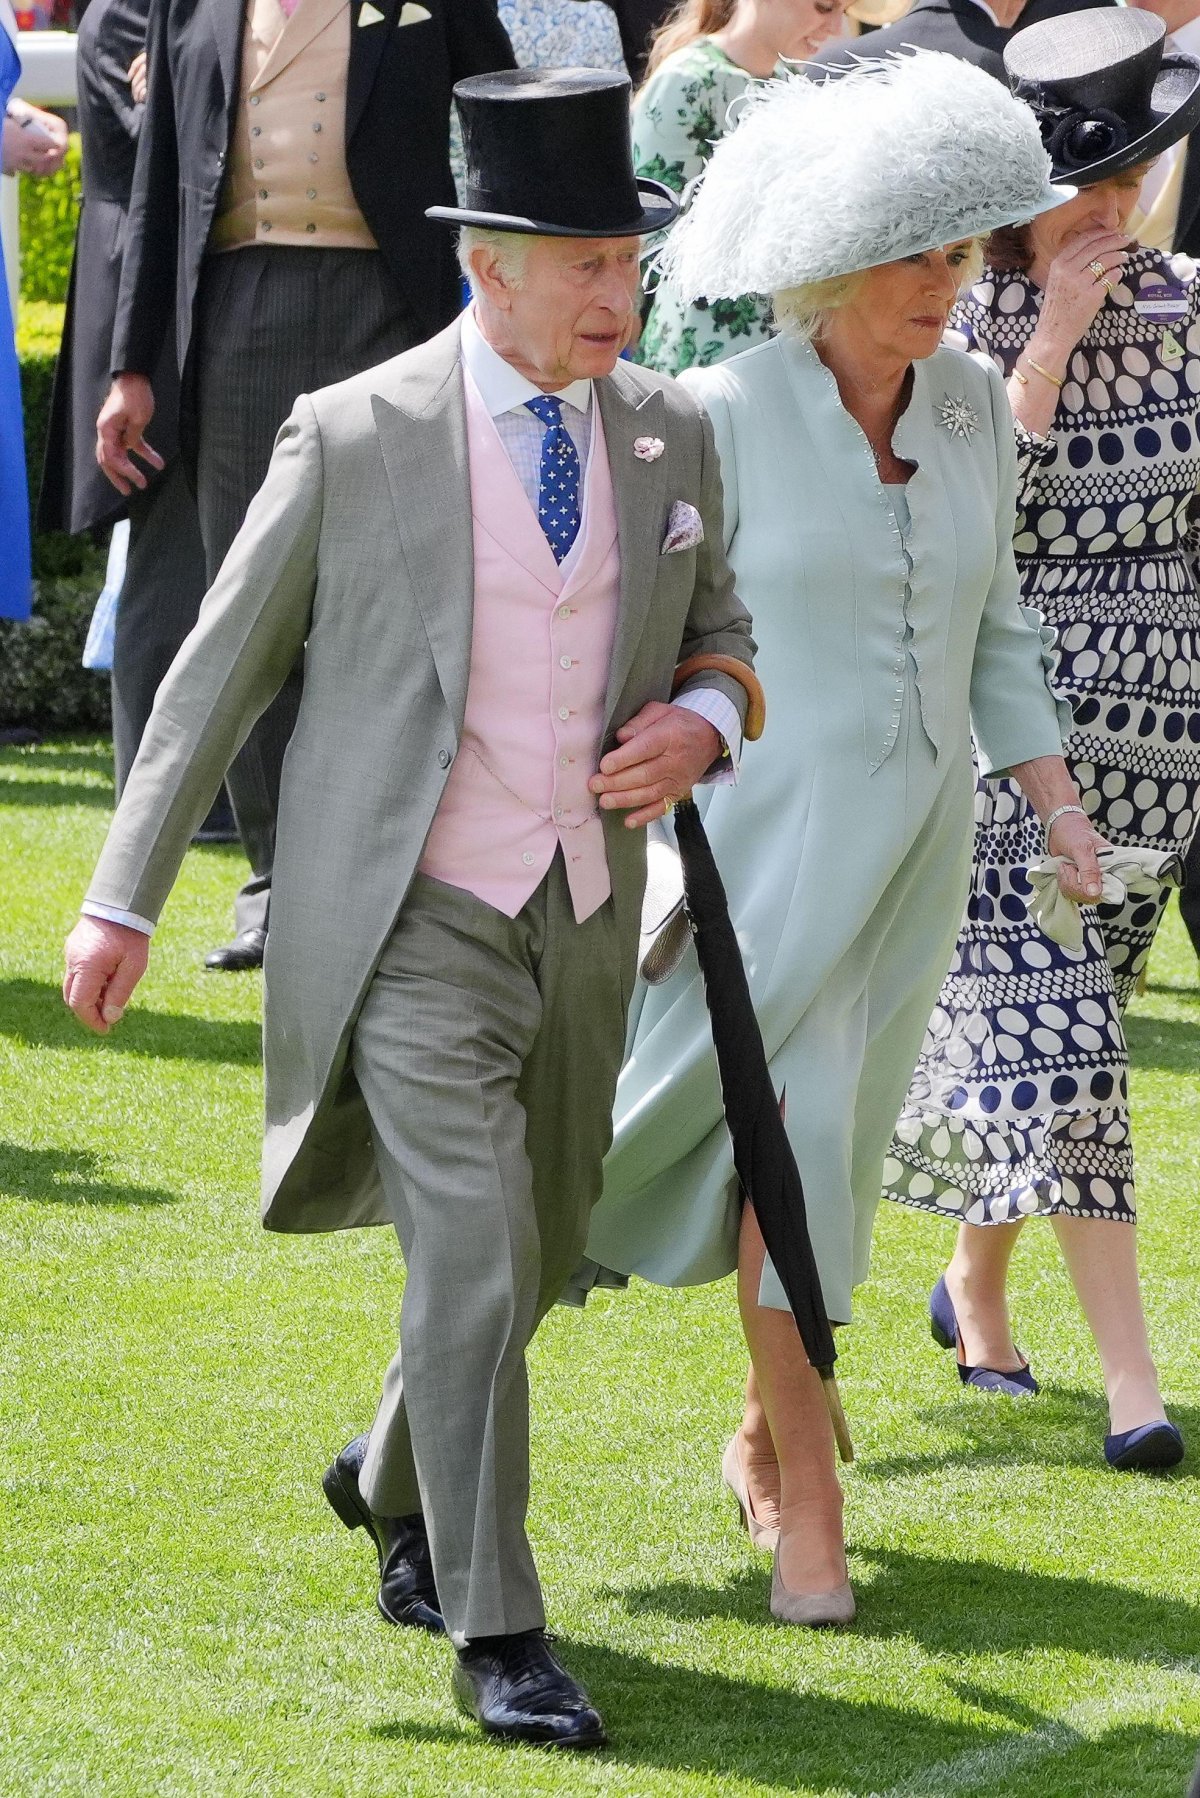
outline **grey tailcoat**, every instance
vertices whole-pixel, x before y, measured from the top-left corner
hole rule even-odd
[[[264,1224],[274,1230],[304,1232],[388,1222],[362,1099],[346,1057],[355,1019],[407,892],[457,748],[466,704],[473,608],[472,519],[458,324],[430,342],[336,386],[300,398],[279,435],[268,474],[160,694],[87,897],[155,920],[233,754],[305,648],[304,693],[283,773],[265,991],[266,1130],[263,1165]],[[749,616],[736,598],[722,543],[722,494],[711,428],[692,396],[649,370],[622,365],[596,385],[612,472],[621,559],[619,612],[608,685],[604,742],[648,701],[667,699],[677,663],[696,653],[753,659]],[[634,941],[644,879],[644,837],[606,814],[607,853],[623,940]],[[698,508],[706,531],[699,547],[664,556],[660,551],[673,501]],[[720,687],[741,707],[743,689],[721,675],[705,674],[697,684]],[[639,435],[664,442],[658,459],[640,459],[632,449]]]

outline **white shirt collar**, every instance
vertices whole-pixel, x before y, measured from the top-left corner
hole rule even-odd
[[[543,392],[511,365],[488,343],[480,329],[472,305],[463,315],[461,329],[461,356],[489,413],[493,418],[526,405],[529,400],[545,396]],[[566,402],[586,416],[590,407],[592,383],[588,378],[572,382],[552,396]]]
[[[1170,35],[1167,41],[1169,47],[1193,56],[1200,55],[1200,16],[1187,22]]]

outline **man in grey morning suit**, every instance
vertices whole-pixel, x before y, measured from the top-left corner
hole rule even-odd
[[[668,381],[616,361],[634,320],[639,235],[674,217],[667,191],[632,177],[624,78],[547,70],[479,77],[459,85],[470,204],[434,214],[460,226],[475,299],[470,314],[426,345],[298,403],[279,438],[269,473],[159,700],[67,953],[66,1001],[96,1031],[112,1027],[147,963],[147,936],[227,759],[305,646],[305,691],[284,771],[266,979],[265,1225],[300,1232],[392,1221],[408,1262],[400,1345],[372,1431],[343,1448],[325,1474],[325,1493],[343,1521],[375,1538],[384,1617],[451,1634],[457,1698],[493,1734],[583,1748],[603,1741],[601,1719],[546,1645],[540,1588],[524,1529],[529,1477],[525,1347],[580,1256],[600,1180],[636,956],[647,824],[699,778],[725,778],[740,749],[754,647],[722,548],[722,499],[710,429],[692,400]]]

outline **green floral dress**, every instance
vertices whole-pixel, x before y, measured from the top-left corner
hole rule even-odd
[[[711,38],[701,38],[669,57],[639,91],[633,107],[633,152],[637,176],[661,182],[681,196],[703,168],[727,126],[728,108],[746,92],[754,78],[730,60]],[[652,260],[662,238],[648,239],[643,267],[651,304],[635,360],[671,376],[691,366],[709,366],[772,336],[769,296],[756,295],[686,304],[668,280],[657,281]]]

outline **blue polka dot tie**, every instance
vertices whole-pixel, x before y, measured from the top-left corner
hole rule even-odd
[[[542,446],[539,474],[538,513],[540,523],[556,561],[560,564],[571,549],[580,528],[580,467],[577,451],[562,422],[561,402],[553,396],[542,396],[525,404],[546,428]]]

